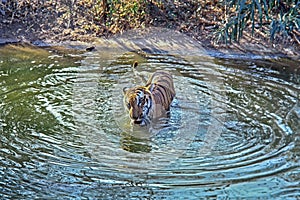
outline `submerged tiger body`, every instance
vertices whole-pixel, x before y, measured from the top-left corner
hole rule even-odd
[[[162,116],[168,112],[172,101],[175,96],[175,92],[172,75],[168,72],[164,71],[155,71],[147,82],[145,86],[138,86],[131,88],[123,88],[124,96],[124,102],[125,106],[129,112],[129,115],[133,122],[139,124],[143,123],[145,120],[157,118]]]

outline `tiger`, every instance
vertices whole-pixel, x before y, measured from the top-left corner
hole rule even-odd
[[[134,124],[139,124],[144,125],[148,121],[162,116],[170,111],[170,106],[175,96],[175,92],[173,80],[172,75],[166,71],[160,70],[153,73],[144,86],[136,86],[131,88],[123,87],[124,101],[124,105],[128,112],[129,112],[129,116]],[[137,63],[134,63],[134,67],[136,67]]]

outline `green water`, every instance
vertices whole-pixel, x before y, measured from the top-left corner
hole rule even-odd
[[[108,52],[102,49],[90,52],[49,48],[37,48],[21,45],[8,45],[0,47],[0,198],[7,199],[57,198],[134,199],[176,199],[180,197],[186,199],[213,198],[288,198],[297,199],[300,195],[300,148],[300,83],[299,62],[283,59],[242,59],[216,58],[196,54],[186,55],[157,51]],[[172,104],[170,118],[165,118],[147,127],[132,126],[122,103],[122,87],[143,84],[132,72],[130,64],[137,59],[140,63],[138,70],[141,76],[147,77],[156,70],[163,69],[171,72],[174,78],[176,97]]]

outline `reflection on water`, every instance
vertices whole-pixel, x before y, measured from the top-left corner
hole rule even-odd
[[[102,50],[85,53],[17,46],[4,46],[0,50],[0,148],[0,198],[53,198],[62,197],[77,198],[81,197],[109,199],[132,198],[175,198],[179,196],[190,199],[202,197],[220,198],[224,197],[259,198],[296,198],[300,196],[300,165],[299,161],[300,151],[300,86],[299,63],[288,60],[259,60],[213,59],[195,53],[191,55],[144,49],[125,53],[113,52],[109,55]],[[162,69],[170,71],[173,75],[176,91],[176,97],[172,104],[170,117],[161,119],[144,127],[131,125],[128,115],[123,107],[122,96],[122,87],[143,84],[133,75],[130,65],[136,59],[140,63],[138,70],[141,75],[147,77],[156,70]]]

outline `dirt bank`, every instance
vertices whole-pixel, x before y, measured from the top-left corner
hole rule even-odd
[[[118,31],[114,30],[119,27],[114,26],[107,27],[102,24],[96,24],[93,22],[89,22],[86,16],[87,11],[80,15],[78,13],[71,18],[63,16],[68,12],[68,7],[58,7],[61,5],[44,4],[43,7],[35,7],[30,4],[22,4],[17,8],[14,12],[5,12],[4,7],[2,8],[0,16],[0,44],[15,43],[23,42],[39,46],[60,45],[70,43],[81,43],[83,47],[96,45],[100,40],[115,37],[136,28],[136,32],[147,32],[147,29],[156,30],[152,27],[161,28],[166,28],[173,31],[183,33],[199,43],[203,47],[217,56],[225,57],[232,54],[244,56],[251,55],[261,55],[266,56],[268,55],[280,57],[289,57],[296,60],[300,60],[300,48],[298,43],[292,40],[278,40],[271,42],[266,35],[259,31],[255,32],[253,36],[247,33],[252,31],[245,31],[243,36],[239,43],[223,44],[216,44],[212,37],[215,23],[221,23],[221,21],[215,22],[212,20],[223,11],[212,10],[214,5],[206,5],[207,14],[204,12],[201,14],[207,18],[196,21],[192,15],[186,15],[195,11],[195,5],[189,4],[177,4],[172,11],[170,6],[163,9],[164,12],[155,7],[150,8],[150,14],[143,23],[131,28],[127,28],[121,27],[121,23]],[[168,17],[167,13],[172,12],[176,19]],[[94,29],[86,30],[87,25],[95,28]],[[214,16],[209,15],[212,11],[216,12]],[[5,7],[9,11],[10,7]]]

